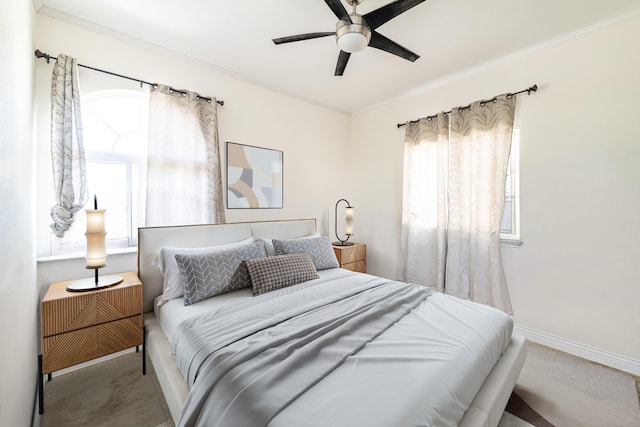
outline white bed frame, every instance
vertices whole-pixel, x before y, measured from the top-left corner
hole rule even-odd
[[[171,354],[171,346],[155,318],[153,310],[153,301],[162,291],[163,278],[158,268],[151,264],[163,247],[200,247],[235,242],[251,237],[256,239],[269,238],[294,238],[310,235],[316,232],[316,219],[293,220],[251,222],[205,225],[157,227],[148,227],[140,228],[138,234],[138,275],[143,285],[144,322],[146,333],[146,348],[173,419],[176,424],[179,418],[188,394],[188,387]],[[494,427],[498,424],[526,357],[525,338],[514,334],[508,348],[488,376],[459,425],[466,427]]]

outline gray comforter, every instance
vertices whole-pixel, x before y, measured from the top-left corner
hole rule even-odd
[[[178,426],[265,426],[284,409],[337,368],[348,357],[356,353],[427,299],[433,292],[430,288],[389,281],[374,281],[367,287],[358,287],[297,305],[295,294],[285,295],[227,313],[203,314],[187,320],[179,326],[173,345],[177,363],[191,388]]]

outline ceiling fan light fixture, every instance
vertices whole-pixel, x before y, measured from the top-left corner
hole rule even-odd
[[[368,46],[371,38],[371,30],[360,15],[355,14],[350,15],[352,22],[342,21],[342,20],[338,22],[336,30],[336,40],[337,44],[341,50],[350,53],[354,53],[362,50]]]
[[[367,40],[366,36],[361,33],[357,32],[349,32],[342,35],[338,38],[337,43],[340,49],[346,52],[351,53],[357,52],[363,50],[367,46],[369,41]]]

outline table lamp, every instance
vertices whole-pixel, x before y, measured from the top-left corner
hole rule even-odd
[[[86,269],[94,269],[95,273],[93,278],[88,278],[79,280],[72,282],[66,287],[67,291],[78,292],[82,292],[95,290],[117,285],[123,281],[122,276],[103,276],[99,277],[99,269],[106,266],[106,246],[105,215],[106,209],[98,209],[97,202],[97,196],[94,196],[94,209],[86,209],[86,231],[85,235],[87,240]]]
[[[338,242],[332,243],[337,246],[346,246],[353,245],[353,242],[347,242],[350,237],[354,234],[353,220],[354,218],[353,213],[354,209],[346,199],[339,199],[335,206],[335,232]],[[338,212],[338,206],[342,202],[346,202],[347,205],[345,209],[345,229],[346,239],[342,240],[338,234],[337,220]]]

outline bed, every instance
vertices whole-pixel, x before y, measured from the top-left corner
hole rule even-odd
[[[377,425],[381,426],[426,425],[497,426],[526,357],[525,339],[513,333],[511,319],[499,311],[430,291],[426,288],[336,268],[318,269],[316,277],[291,286],[254,296],[251,289],[241,289],[185,306],[182,298],[165,300],[162,295],[164,276],[155,263],[163,248],[193,248],[276,239],[284,241],[317,235],[315,219],[139,228],[138,271],[143,287],[147,352],[175,423],[213,415],[223,425],[267,425],[274,427],[297,425]],[[320,329],[327,317],[352,316],[340,325],[348,325],[352,332],[321,345],[300,361],[290,355],[304,352],[286,347],[264,351],[266,361],[247,359],[253,365],[229,366],[226,376],[218,372],[226,362],[250,351],[247,343],[229,345],[230,330],[245,335],[252,329],[251,345],[270,345],[272,325],[288,324],[293,309],[302,320],[295,327],[287,325],[279,345],[289,346],[299,342],[303,329]],[[199,349],[205,346],[199,340],[202,335],[212,335],[218,346],[212,356],[184,356],[190,346]],[[352,313],[354,307],[376,307],[375,321],[388,323],[354,329],[362,314]],[[253,370],[255,376],[240,380],[240,375]],[[286,352],[288,356],[272,358],[279,352]],[[222,351],[228,359],[215,359]],[[479,349],[471,349],[473,342],[478,342]],[[262,372],[275,372],[270,379]],[[211,378],[212,384],[204,384],[204,378]],[[231,399],[229,388],[237,391]],[[191,397],[188,382],[194,385]],[[307,327],[315,322],[321,326]]]

